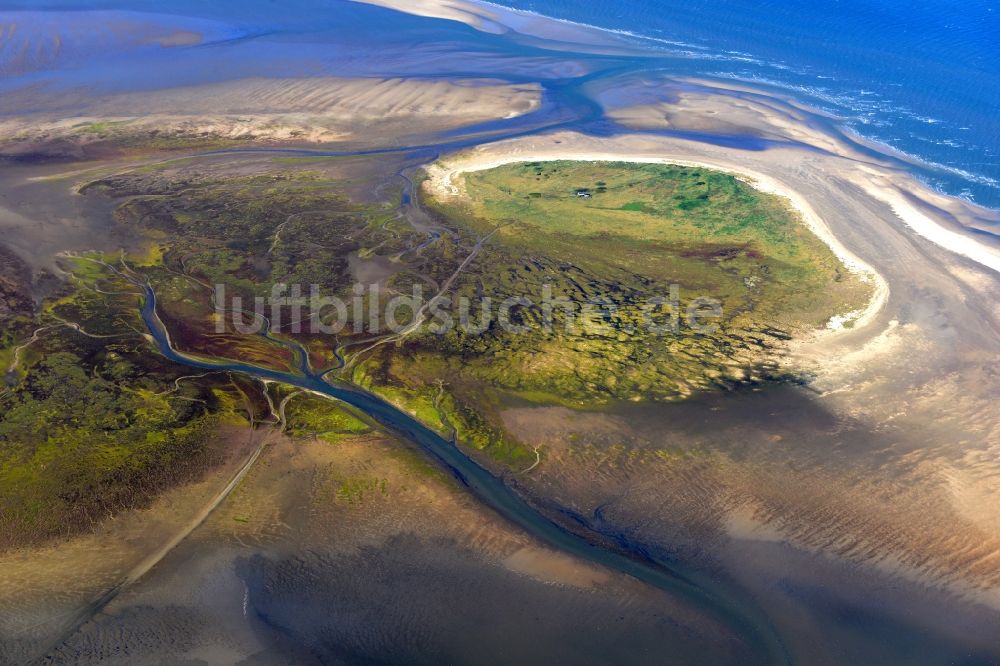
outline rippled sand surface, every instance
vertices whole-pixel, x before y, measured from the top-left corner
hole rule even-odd
[[[836,119],[773,91],[742,84],[670,76],[622,37],[459,2],[384,3],[419,17],[363,5],[353,10],[423,35],[411,44],[355,36],[361,56],[335,58],[314,44],[293,52],[298,62],[325,52],[323,75],[239,76],[147,90],[20,87],[2,101],[13,115],[0,122],[8,154],[57,138],[78,142],[80,124],[123,119],[138,132],[160,126],[191,133],[331,151],[377,144],[407,166],[430,163],[426,195],[461,196],[462,172],[514,161],[565,158],[693,163],[727,171],[783,196],[847,264],[871,277],[875,296],[855,327],[829,327],[793,344],[787,364],[811,378],[807,386],[729,393],[671,405],[629,405],[591,413],[512,402],[500,410],[504,427],[538,451],[540,463],[510,482],[547,511],[585,517],[606,535],[685,562],[740,589],[767,617],[799,663],[992,663],[1000,647],[1000,416],[994,406],[1000,380],[1000,214],[931,190],[911,174],[909,157],[877,149],[841,128]],[[712,619],[622,576],[550,551],[476,504],[447,476],[430,472],[406,445],[378,435],[335,445],[277,438],[242,484],[190,536],[51,653],[53,663],[182,663],[411,661],[416,654],[430,661],[607,663],[627,653],[637,662],[740,663],[744,646]],[[4,654],[20,655],[60,633],[48,614],[71,609],[122,576],[139,552],[156,552],[145,536],[116,543],[103,532],[65,549],[17,555],[18,596],[2,603]],[[100,161],[81,165],[12,167],[4,173],[0,220],[14,250],[41,268],[54,253],[90,241],[110,250],[125,241],[107,233],[107,211],[74,209],[66,170],[100,168]],[[376,490],[353,500],[337,494],[346,478],[373,480]],[[45,124],[24,110],[42,100]]]

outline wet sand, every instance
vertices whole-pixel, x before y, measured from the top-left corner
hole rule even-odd
[[[995,273],[968,257],[950,254],[906,225],[871,187],[906,189],[912,205],[939,211],[934,197],[878,161],[861,155],[833,155],[790,145],[753,152],[664,136],[627,135],[604,139],[562,132],[501,143],[443,158],[430,185],[449,192],[461,179],[445,180],[447,174],[509,161],[558,158],[651,160],[699,164],[746,175],[755,183],[787,196],[813,217],[814,228],[859,270],[873,270],[888,286],[862,323],[796,344],[794,362],[815,372],[814,393],[770,394],[764,404],[733,395],[738,414],[709,412],[677,432],[677,411],[664,407],[596,423],[572,413],[562,420],[544,408],[506,423],[512,434],[540,447],[542,462],[520,481],[531,496],[553,497],[583,515],[599,515],[609,529],[629,531],[654,547],[702,562],[705,569],[739,581],[771,616],[797,654],[819,664],[886,653],[889,661],[903,653],[928,663],[966,651],[992,655],[997,603],[1000,527],[990,509],[999,497],[997,422],[990,407],[995,383],[997,324]],[[140,661],[175,640],[173,631],[189,632],[170,650],[226,662],[235,641],[277,658],[295,644],[324,645],[330,632],[349,642],[366,634],[358,625],[316,624],[326,605],[346,594],[361,606],[362,591],[348,592],[352,580],[377,579],[377,570],[397,570],[409,561],[449,563],[400,597],[372,599],[370,608],[407,607],[425,596],[449,607],[459,603],[438,591],[446,574],[505,589],[511,583],[488,572],[534,568],[544,585],[565,585],[569,574],[585,589],[606,578],[607,572],[581,572],[560,558],[539,563],[537,546],[522,541],[498,551],[473,547],[426,543],[427,525],[395,504],[376,503],[352,524],[359,551],[316,559],[294,554],[310,542],[294,520],[268,518],[252,539],[292,539],[292,547],[250,549],[252,565],[235,564],[240,556],[196,539],[185,543],[156,570],[132,589],[142,603],[125,596],[62,649],[76,660],[104,654],[124,626],[128,659]],[[199,632],[217,602],[176,583],[193,571],[197,581],[222,580],[241,609],[240,591],[266,622],[246,628],[228,605],[218,623],[240,639]],[[291,602],[297,590],[314,588],[317,577],[331,582],[310,603]],[[295,500],[298,510],[312,516],[330,501],[317,496]],[[402,639],[389,631],[369,654],[402,658],[402,653],[382,652]],[[975,218],[977,210],[951,201],[955,219]],[[439,502],[437,489],[406,506],[427,508]],[[397,620],[410,631],[430,630],[411,617]],[[373,571],[363,567],[376,554],[393,553]],[[286,475],[296,464],[279,459],[269,463]],[[900,648],[896,641],[922,646],[918,655]],[[173,582],[147,592],[161,574]],[[144,642],[152,626],[157,637],[154,650]],[[874,171],[885,179],[873,185],[866,180]],[[491,563],[464,569],[481,556]],[[946,605],[948,622],[934,617]],[[923,644],[913,638],[934,629]],[[379,532],[388,522],[398,529]]]
[[[467,79],[436,80],[315,77],[300,79],[244,79],[201,85],[101,95],[75,90],[42,92],[29,88],[6,94],[0,108],[0,136],[1,154],[16,156],[42,144],[58,141],[79,145],[147,136],[147,141],[212,137],[231,140],[324,143],[366,139],[371,135],[426,133],[496,119],[513,118],[533,111],[540,103],[540,88],[535,84],[511,85],[491,80]]]
[[[946,663],[960,658],[996,661],[1000,598],[1000,422],[994,406],[1000,374],[1000,282],[995,213],[931,191],[905,171],[905,160],[837,129],[836,120],[787,98],[739,84],[644,75],[592,79],[581,88],[595,108],[558,96],[558,88],[509,83],[456,91],[451,84],[430,88],[391,76],[363,91],[353,82],[304,106],[280,96],[252,108],[233,107],[248,90],[281,91],[282,83],[227,84],[232,94],[182,120],[228,132],[238,125],[224,111],[257,113],[268,133],[269,113],[288,126],[262,138],[290,138],[287,127],[315,127],[313,115],[369,108],[396,118],[395,132],[365,134],[363,113],[348,123],[294,137],[303,143],[354,140],[396,145],[404,133],[420,134],[432,155],[444,139],[430,133],[493,118],[480,132],[519,131],[579,117],[587,132],[558,129],[455,153],[448,146],[434,173],[443,194],[460,185],[459,171],[512,161],[562,158],[658,161],[703,165],[741,175],[759,187],[784,195],[844,261],[871,276],[875,298],[853,324],[794,343],[789,363],[813,377],[808,388],[732,394],[684,405],[620,406],[598,414],[513,404],[503,415],[508,430],[540,451],[540,463],[516,479],[529,495],[568,508],[663,554],[699,563],[708,574],[737,581],[778,627],[796,658],[805,663]],[[477,506],[432,470],[395,458],[406,446],[380,438],[341,445],[281,441],[207,521],[56,653],[53,662],[157,663],[163,659],[271,663],[347,660],[551,660],[608,661],[629,653],[636,661],[739,662],[739,644],[712,622],[627,579],[545,550]],[[136,561],[162,548],[164,530],[146,525],[124,540],[114,530],[20,558],[5,606],[5,649],[24,650],[54,626],[49,618],[115,583]],[[54,168],[4,169],[0,220],[18,254],[43,267],[57,250],[118,243],[105,211],[68,208],[70,181],[41,183],[29,193],[27,177]],[[628,45],[605,33],[460,2],[384,3],[399,9],[457,20],[482,30],[484,52],[442,63],[432,51],[414,49],[411,67],[450,72],[456,61],[472,73],[496,65],[493,35],[566,40],[588,53],[627,53]],[[534,53],[503,62],[510,79],[579,74],[597,66],[573,54],[560,61]],[[159,123],[148,111],[170,96],[115,97],[96,113]],[[391,487],[390,491],[337,496],[347,478]],[[453,122],[444,117],[488,89],[488,103]]]
[[[747,176],[757,186],[787,197],[821,238],[854,270],[867,271],[876,286],[872,302],[851,327],[795,343],[793,363],[816,374],[813,384],[826,394],[820,399],[826,410],[881,422],[892,412],[895,427],[906,421],[931,421],[935,410],[942,414],[960,410],[970,418],[946,439],[926,445],[958,453],[957,448],[944,443],[964,441],[988,452],[998,445],[996,420],[988,406],[989,389],[980,380],[996,368],[997,333],[1000,323],[992,298],[1000,287],[1000,276],[990,267],[997,250],[935,222],[918,228],[901,220],[888,201],[904,196],[928,218],[938,196],[902,175],[852,156],[820,155],[806,148],[777,148],[753,152],[739,152],[691,141],[632,134],[604,139],[564,133],[497,143],[444,158],[433,168],[426,186],[438,196],[461,196],[460,173],[514,161],[569,159],[648,161],[700,165]],[[988,456],[977,456],[970,469],[958,471],[965,483],[975,484],[977,492],[996,497],[1000,487],[992,480],[1000,469]],[[906,458],[925,439],[917,427],[911,438],[901,433],[900,472],[910,463]],[[952,234],[961,236],[963,255],[944,252]],[[992,578],[999,570],[987,566],[991,581],[984,598],[1000,604]],[[977,211],[953,201],[951,208],[957,217],[974,217]],[[955,482],[953,463],[939,458],[939,473]],[[967,565],[978,566],[977,558],[970,558]]]
[[[441,157],[425,185],[434,196],[461,196],[461,173],[518,161],[569,159],[662,162],[713,168],[743,176],[759,188],[785,196],[817,234],[853,269],[868,272],[877,288],[871,303],[852,326],[792,343],[791,367],[812,375],[811,392],[794,391],[801,409],[788,411],[789,398],[731,398],[735,404],[759,402],[759,411],[715,414],[711,406],[692,428],[675,432],[679,406],[649,407],[641,418],[630,412],[627,419],[577,414],[560,417],[547,408],[512,412],[505,418],[512,433],[542,450],[542,462],[525,482],[534,494],[568,498],[582,515],[597,512],[618,529],[637,529],[669,551],[688,548],[745,582],[781,626],[803,613],[773,586],[812,585],[815,592],[798,599],[815,614],[841,607],[868,619],[860,630],[836,629],[833,616],[820,623],[829,638],[795,648],[817,663],[868,658],[884,649],[887,660],[900,636],[938,631],[943,644],[977,646],[988,655],[1000,649],[991,629],[1000,618],[1000,528],[994,508],[1000,504],[1000,421],[990,403],[996,387],[1000,341],[1000,253],[993,239],[973,232],[990,225],[995,213],[933,192],[886,159],[868,154],[836,135],[785,121],[799,112],[782,100],[772,99],[741,116],[731,111],[745,105],[722,90],[697,94],[697,130],[769,135],[787,142],[760,150],[744,150],[676,137],[627,132],[607,138],[564,132],[500,142]],[[622,123],[655,125],[659,109],[621,109]],[[783,632],[791,642],[818,630],[801,628]],[[909,653],[914,662],[933,662],[930,649]],[[942,604],[949,607],[947,622],[939,616]]]
[[[419,453],[376,434],[337,441],[279,439],[269,448],[247,478],[210,519],[142,581],[127,590],[53,655],[54,662],[143,664],[203,659],[213,663],[334,663],[372,661],[384,663],[569,661],[602,664],[629,650],[635,663],[659,663],[666,652],[691,663],[740,663],[741,645],[707,618],[626,577],[574,561],[537,544],[470,499],[450,478],[427,468]]]
[[[881,653],[889,663],[946,663],[965,650],[995,656],[1000,648],[993,629],[1000,616],[990,592],[997,588],[996,569],[988,564],[998,545],[996,533],[967,518],[938,476],[949,467],[945,454],[915,470],[905,446],[927,446],[927,439],[898,441],[899,433],[832,411],[809,392],[788,388],[709,396],[671,405],[624,405],[607,411],[582,413],[559,407],[510,406],[502,415],[509,431],[540,451],[542,463],[520,481],[533,495],[562,498],[568,508],[595,521],[600,528],[641,540],[651,552],[681,558],[717,575],[738,580],[774,624],[798,662],[837,663],[866,661]],[[896,649],[901,636],[919,648],[907,657]]]
[[[252,433],[246,428],[224,427],[213,440],[223,461],[219,466],[207,472],[201,480],[165,492],[151,506],[128,512],[104,522],[92,532],[41,546],[20,548],[0,554],[0,662],[22,663],[45,654],[74,630],[74,626],[113,597],[113,591],[126,588],[141,578],[203,522],[215,506],[231,492],[235,482],[267,441],[267,433]]]

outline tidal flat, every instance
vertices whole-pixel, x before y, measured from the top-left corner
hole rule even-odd
[[[122,226],[131,237],[145,238],[147,250],[133,256],[83,256],[64,259],[63,268],[91,287],[51,303],[51,316],[80,324],[83,330],[100,335],[116,333],[87,320],[89,308],[107,308],[125,321],[134,318],[134,287],[120,275],[141,274],[158,291],[158,307],[177,344],[197,355],[236,359],[278,369],[294,369],[295,355],[280,339],[298,339],[308,351],[308,361],[316,367],[331,367],[334,380],[354,382],[388,399],[444,435],[454,436],[463,448],[534,502],[543,513],[587,531],[597,542],[620,543],[627,526],[644,523],[647,515],[657,515],[656,527],[643,528],[643,547],[673,561],[681,557],[696,575],[717,578],[725,570],[726,588],[754,595],[742,601],[748,608],[764,602],[769,618],[777,616],[795,625],[796,605],[809,602],[771,599],[755,586],[777,574],[756,561],[751,565],[730,555],[733,548],[760,551],[786,542],[798,544],[803,553],[814,552],[818,544],[796,534],[786,510],[808,506],[804,497],[788,505],[792,483],[811,463],[832,470],[843,466],[839,456],[846,450],[833,439],[828,447],[803,451],[791,445],[811,429],[824,428],[833,433],[843,432],[837,418],[813,407],[810,399],[790,388],[775,392],[795,375],[778,375],[777,368],[790,363],[795,336],[806,336],[836,314],[863,306],[872,293],[862,282],[852,283],[836,256],[778,199],[754,194],[750,187],[721,174],[679,167],[603,162],[527,162],[492,171],[476,172],[478,181],[466,183],[472,208],[441,203],[419,192],[412,208],[400,215],[398,201],[351,197],[352,191],[380,189],[400,197],[390,174],[381,175],[376,160],[360,172],[357,162],[303,160],[290,165],[255,156],[222,155],[182,161],[169,160],[155,167],[127,168],[119,175],[105,167],[97,180],[78,179],[68,195],[102,199],[116,225]],[[583,330],[557,344],[565,353],[582,355],[568,364],[578,370],[565,376],[536,364],[531,370],[519,370],[508,361],[521,344],[530,350],[539,339],[496,331],[496,343],[488,337],[469,342],[425,332],[403,342],[353,351],[350,325],[331,348],[329,339],[276,330],[277,340],[227,328],[217,331],[211,285],[224,282],[230,291],[248,297],[269,293],[274,282],[318,262],[316,271],[304,279],[319,280],[332,294],[349,291],[358,262],[389,261],[380,278],[404,294],[416,283],[440,283],[455,273],[475,247],[476,239],[500,226],[500,234],[481,246],[474,262],[466,264],[455,285],[456,292],[473,285],[499,299],[518,287],[541,286],[548,263],[555,285],[569,272],[568,290],[583,288],[580,298],[599,293],[600,285],[619,285],[609,293],[621,294],[621,286],[634,282],[636,289],[651,289],[670,274],[713,293],[753,304],[749,314],[734,308],[743,332],[754,326],[772,331],[769,341],[744,356],[724,355],[726,376],[713,372],[712,356],[682,355],[686,360],[667,375],[690,383],[705,382],[693,396],[670,391],[677,383],[658,386],[659,399],[647,398],[651,405],[627,407],[629,398],[642,388],[627,389],[616,398],[616,384],[608,380],[611,356],[602,355],[594,371],[603,373],[599,384],[578,371],[591,359],[590,346],[607,337],[608,329]],[[344,571],[362,566],[349,558],[389,557],[377,570],[397,570],[406,558],[425,552],[429,562],[454,562],[435,574],[425,566],[428,587],[405,591],[405,598],[429,597],[449,608],[460,602],[456,599],[442,601],[430,591],[440,585],[435,577],[457,570],[459,562],[480,562],[464,575],[468,585],[487,585],[472,596],[488,595],[491,584],[506,590],[512,583],[492,580],[491,567],[500,566],[504,576],[539,577],[557,586],[607,587],[610,573],[562,557],[529,539],[523,548],[498,554],[428,537],[429,528],[415,528],[411,520],[396,515],[399,505],[410,505],[410,500],[391,501],[392,476],[373,464],[363,467],[371,473],[333,473],[333,463],[303,462],[310,478],[309,486],[326,483],[326,489],[315,496],[286,500],[307,517],[277,518],[262,499],[240,500],[242,489],[225,498],[213,516],[230,513],[236,530],[250,530],[253,540],[241,539],[239,549],[211,539],[198,548],[207,555],[189,554],[189,558],[207,557],[212,563],[182,566],[211,567],[217,576],[236,576],[226,589],[243,590],[245,604],[259,603],[258,618],[269,618],[262,624],[252,624],[255,649],[276,659],[303,641],[311,647],[295,659],[351,659],[354,654],[370,654],[389,660],[407,660],[417,653],[399,650],[399,640],[390,634],[375,646],[361,636],[361,629],[305,621],[342,594],[355,599],[354,612],[384,613],[378,609],[398,606],[398,598],[363,598],[334,584],[325,592],[305,582],[318,576],[325,580],[370,579],[375,573],[345,578]],[[208,381],[220,402],[211,412],[244,412],[251,423],[274,423],[291,438],[286,446],[339,447],[345,439],[368,441],[379,428],[360,414],[339,413],[331,403],[275,386],[232,385],[227,391],[225,374],[189,373],[185,394],[197,399],[198,385]],[[231,628],[209,636],[192,628],[202,624],[196,602],[186,621],[132,612],[126,597],[111,602],[106,621],[100,616],[56,650],[62,660],[96,658],[108,651],[106,632],[133,622],[132,632],[155,632],[161,647],[181,655],[198,654],[203,648],[210,660],[230,657],[233,639],[247,630],[233,626],[238,617],[227,616],[224,625]],[[309,520],[323,503],[349,507],[377,505],[371,526],[360,522],[351,529],[356,538],[370,534],[356,549],[305,562],[296,553],[309,538],[295,520]],[[619,228],[617,245],[628,249],[619,257],[599,249],[608,245],[608,233],[559,224],[559,207],[600,205],[602,214],[650,225],[656,224],[655,207],[666,201],[677,214],[674,233],[663,223],[654,232],[666,235],[648,241],[642,226]],[[776,226],[747,230],[734,226],[725,244],[699,246],[695,229],[715,219],[714,206],[746,206],[743,216],[772,215]],[[781,254],[793,257],[800,267],[780,270],[811,270],[815,280],[832,286],[787,291],[794,283],[774,276],[771,290],[765,283],[752,290],[746,281]],[[650,628],[650,637],[643,639],[638,619],[629,622],[630,630],[601,645],[611,654],[623,645],[653,641],[646,650],[653,662],[667,649],[678,649],[686,641]],[[865,654],[886,639],[886,634],[845,628],[834,634],[845,655]],[[419,452],[406,453],[414,474],[429,475],[426,483],[460,492],[446,472],[419,460]],[[431,636],[423,654],[445,658],[472,653],[424,626]],[[515,216],[506,209],[512,206],[531,206],[546,196],[556,212],[541,211],[532,224],[498,224],[498,220],[533,219],[522,212]],[[740,336],[724,325],[719,334],[669,340],[675,344],[729,345]],[[707,661],[739,660],[745,649],[736,635],[725,639],[696,639],[731,645],[727,656],[714,655]],[[846,593],[823,603],[851,606],[859,613],[869,612],[863,600]],[[275,466],[286,475],[298,467],[269,452],[256,468]],[[436,505],[444,490],[422,490],[411,511]],[[523,658],[540,654],[562,655],[561,648],[539,652],[548,643],[536,638],[525,643]],[[830,479],[832,497],[848,498],[852,491],[848,476],[842,480]],[[934,644],[935,654],[947,655],[956,636],[950,629]],[[744,433],[772,421],[759,446],[752,447]],[[693,200],[708,202],[689,208],[685,194],[667,196],[670,187],[688,189]],[[305,605],[290,601],[304,585],[316,599]],[[722,203],[699,197],[712,179]],[[662,360],[647,364],[651,369],[677,362],[675,348]],[[859,519],[845,512],[841,530],[853,530]],[[498,373],[496,364],[474,365],[484,358],[508,364],[506,374]],[[664,273],[644,274],[635,267],[651,270],[644,253],[656,258],[653,268]],[[495,281],[513,271],[526,272],[523,279]],[[717,390],[728,399],[703,408]],[[642,381],[623,364],[623,381]],[[717,413],[730,402],[737,407],[732,417]],[[920,630],[893,624],[904,637]],[[364,186],[345,174],[367,173]],[[384,520],[397,527],[395,532],[378,532]],[[752,490],[757,488],[786,488],[777,495]],[[339,652],[360,639],[368,647]],[[424,226],[412,227],[407,215],[418,215]],[[824,462],[816,461],[817,451],[834,451]],[[194,536],[178,547],[180,552],[203,537]],[[459,524],[480,524],[485,517],[458,520]],[[773,374],[765,376],[758,368],[767,360]],[[372,333],[363,327],[355,338],[368,340]],[[844,583],[836,565],[827,575]],[[816,481],[803,476],[804,487],[816,489]],[[287,493],[306,484],[289,480]],[[691,620],[704,631],[711,623],[707,620]],[[546,225],[556,225],[553,237],[544,237]],[[576,196],[581,188],[595,192],[590,198]],[[432,228],[438,238],[430,245],[425,242]],[[565,497],[563,506],[553,505],[550,497]],[[285,600],[263,590],[284,590]],[[806,535],[813,527],[808,518],[802,518]],[[88,301],[87,293],[103,295],[98,302]],[[677,408],[653,405],[678,400]],[[784,531],[768,527],[776,521],[786,526]],[[685,661],[698,661],[694,647]],[[728,430],[703,429],[706,422]],[[663,493],[665,488],[677,488],[678,496]],[[725,444],[733,438],[741,444],[734,449]],[[807,652],[813,648],[811,644],[791,648]],[[384,538],[377,550],[369,539]],[[850,562],[854,554],[849,550],[840,554]],[[415,620],[399,618],[401,632],[406,624]],[[469,343],[479,345],[471,356],[467,348]],[[587,610],[600,616],[614,610]],[[66,345],[57,337],[46,344]],[[547,635],[560,636],[556,629],[546,629]],[[278,546],[287,538],[297,545]],[[796,308],[782,307],[789,302],[802,304]],[[568,612],[552,608],[550,616]],[[526,182],[515,192],[518,177]],[[776,405],[781,405],[781,416],[773,414]],[[535,593],[525,590],[522,596],[529,599]],[[142,650],[128,660],[142,659]],[[145,582],[133,586],[140,594]],[[571,239],[562,250],[560,239]],[[726,251],[738,243],[739,252]],[[142,330],[137,320],[131,330]],[[801,408],[787,407],[798,400]],[[557,327],[554,334],[569,335]],[[60,335],[73,335],[72,327]],[[621,299],[627,311],[628,296]],[[470,643],[479,646],[485,637]],[[260,220],[249,227],[246,220]],[[539,600],[533,604],[558,603]],[[441,516],[441,525],[451,521]]]
[[[199,42],[101,43],[93,49],[118,63],[112,86],[101,59],[7,64],[0,138],[0,217],[10,258],[0,278],[0,359],[8,369],[0,419],[0,559],[11,583],[0,605],[0,660],[15,663],[512,663],[993,663],[998,657],[1000,523],[996,516],[998,427],[994,413],[998,342],[996,213],[931,190],[911,175],[906,159],[861,141],[829,115],[764,86],[670,74],[676,62],[623,36],[478,5],[421,3],[413,12],[340,2],[313,14],[313,25],[258,35],[198,24]],[[401,308],[401,330],[383,336],[365,304],[334,334],[297,329],[289,302],[262,317],[236,310],[300,283],[350,302],[359,281],[384,295],[540,300],[546,286],[580,312],[578,327],[543,327],[543,311],[524,303],[508,311],[520,334],[502,326],[433,332],[429,309]],[[716,328],[654,337],[638,325],[647,301],[676,283],[682,310],[700,295],[722,304]],[[359,392],[378,414],[334,400],[317,386]],[[19,85],[37,64],[54,86]],[[156,17],[144,30],[174,29],[178,18]],[[330,308],[316,313],[324,327],[337,323]],[[650,570],[672,581],[650,585]]]

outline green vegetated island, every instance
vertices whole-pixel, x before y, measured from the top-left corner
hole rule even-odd
[[[71,277],[33,313],[22,305],[1,311],[5,333],[0,359],[10,370],[0,401],[0,548],[30,543],[88,528],[109,515],[147,503],[161,489],[205,473],[221,456],[216,434],[226,423],[278,422],[294,437],[319,437],[333,445],[372,428],[366,417],[336,404],[227,373],[194,372],[160,358],[144,335],[136,278],[151,284],[176,347],[207,357],[235,359],[286,370],[298,363],[285,341],[293,338],[307,349],[312,369],[330,369],[328,379],[363,386],[411,412],[497,470],[526,468],[536,456],[503,429],[498,412],[513,401],[598,409],[618,401],[668,401],[740,385],[799,380],[778,363],[787,340],[822,326],[832,315],[857,309],[869,292],[778,198],[760,193],[728,174],[670,165],[567,161],[516,163],[463,176],[466,196],[442,200],[415,192],[433,228],[417,228],[399,207],[399,191],[383,186],[385,201],[365,199],[375,185],[358,159],[268,159],[244,163],[231,158],[175,160],[80,182],[79,196],[109,199],[123,233],[145,239],[148,251],[139,257],[95,253],[62,259]],[[222,284],[247,307],[279,283],[317,285],[323,294],[350,300],[357,281],[381,283],[383,295],[408,294],[419,284],[426,294],[470,299],[472,323],[480,319],[477,303],[523,297],[532,302],[510,307],[508,330],[495,318],[481,331],[455,326],[441,334],[431,318],[402,334],[381,336],[371,325],[371,302],[359,313],[350,308],[338,334],[295,332],[290,325],[265,335],[239,332],[230,312],[216,313],[212,285]],[[675,332],[649,331],[646,321],[669,322],[668,305],[649,310],[652,299],[669,297],[675,284],[682,313],[699,296],[718,300],[722,311],[711,330],[696,330],[682,321]],[[541,303],[547,295],[560,303],[547,327]],[[18,293],[15,270],[4,281],[5,295]],[[317,313],[329,325],[336,311]],[[427,313],[403,310],[402,320]]]

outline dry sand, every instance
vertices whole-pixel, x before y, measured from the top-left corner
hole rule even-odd
[[[662,157],[642,156],[625,151],[610,150],[606,152],[573,149],[573,139],[560,138],[561,145],[554,150],[522,153],[515,150],[499,156],[484,150],[449,158],[429,167],[425,187],[439,197],[465,196],[460,175],[464,173],[488,169],[512,162],[565,160],[600,161],[671,164],[729,172],[760,191],[777,195],[785,199],[815,235],[823,241],[850,271],[858,275],[862,281],[872,285],[872,295],[865,307],[857,311],[835,315],[828,324],[829,330],[842,330],[846,321],[854,328],[861,328],[870,323],[886,303],[889,293],[888,284],[875,270],[845,247],[831,232],[823,220],[802,196],[783,182],[756,172],[746,170],[736,171],[731,164],[676,157]]]
[[[419,16],[445,19],[467,24],[481,31],[497,34],[507,31],[505,27],[499,22],[498,12],[463,0],[357,0],[369,4],[376,5]]]
[[[605,486],[608,494],[594,498],[594,506],[636,506],[627,521],[666,511],[672,518],[648,526],[654,533],[677,520],[707,521],[736,541],[785,544],[960,596],[1000,610],[1000,525],[994,518],[1000,501],[1000,424],[992,404],[1000,368],[997,352],[1000,332],[998,248],[968,231],[988,223],[992,213],[932,191],[887,161],[862,154],[840,138],[785,121],[796,114],[783,100],[734,102],[725,90],[718,96],[700,93],[680,104],[701,118],[675,116],[685,127],[717,132],[732,119],[739,128],[798,142],[761,151],[740,150],[672,137],[637,133],[604,138],[566,132],[500,142],[448,155],[430,167],[425,187],[435,196],[462,196],[463,173],[514,162],[565,159],[670,163],[717,169],[737,175],[761,190],[783,195],[846,265],[870,279],[875,288],[868,308],[831,322],[832,329],[850,318],[853,324],[794,343],[792,363],[814,374],[817,417],[844,424],[833,428],[819,451],[803,432],[765,437],[750,451],[748,436],[700,437],[711,465],[676,480],[675,454],[668,446],[655,466],[646,454],[633,458],[600,447],[637,436],[620,424],[618,437],[591,450],[594,458],[580,462],[582,442],[561,445],[571,431],[601,441],[603,430],[560,422],[549,410],[512,427],[514,435],[545,450],[544,462],[530,473],[545,487],[539,493],[582,498]],[[652,118],[650,109],[623,109],[620,118]],[[656,436],[646,433],[646,445],[657,445]],[[547,428],[549,435],[540,439],[531,433]]]
[[[527,11],[517,10],[486,2],[475,2],[471,0],[353,0],[357,2],[375,5],[414,15],[450,20],[463,23],[483,32],[498,34],[512,32],[532,38],[543,39],[535,44],[544,47],[548,44],[563,42],[572,43],[574,48],[605,53],[631,52],[629,45],[616,33],[587,25],[543,16]]]
[[[441,80],[315,77],[303,79],[244,79],[212,84],[98,96],[78,92],[44,93],[27,88],[4,95],[0,110],[13,117],[0,121],[0,143],[15,144],[67,138],[83,143],[119,135],[153,133],[165,138],[173,134],[185,137],[295,141],[317,143],[363,138],[375,126],[395,124],[400,132],[435,131],[488,120],[518,116],[536,109],[540,102],[540,87],[535,84],[508,84],[476,79]],[[34,107],[68,110],[28,113]]]
[[[889,162],[856,150],[846,139],[808,125],[809,112],[786,99],[738,85],[688,81],[703,88],[678,94],[675,103],[652,100],[619,105],[614,94],[599,96],[610,117],[637,132],[608,139],[564,132],[501,142],[446,157],[432,168],[428,186],[444,197],[460,192],[460,173],[520,160],[593,159],[698,165],[737,174],[758,188],[784,196],[843,262],[872,281],[875,296],[865,310],[831,322],[836,331],[796,344],[796,361],[816,371],[813,422],[775,417],[780,404],[752,429],[711,435],[680,430],[670,442],[661,438],[672,423],[635,421],[540,411],[506,415],[513,434],[543,450],[543,462],[523,477],[545,496],[608,508],[610,518],[642,525],[641,536],[673,545],[679,522],[733,540],[734,571],[766,571],[784,582],[791,550],[914,581],[1000,608],[1000,530],[995,507],[1000,506],[1000,423],[994,407],[1000,369],[997,352],[1000,335],[1000,250],[967,230],[986,227],[996,214],[933,192]],[[538,105],[538,88],[470,81],[470,86],[409,81],[325,80],[304,81],[294,96],[283,95],[284,84],[256,80],[98,101],[97,110],[138,124],[164,122],[227,136],[241,136],[243,117],[255,137],[316,141],[341,140],[371,122],[465,123],[530,111]],[[287,518],[303,505],[322,530],[338,524],[357,529],[355,544],[426,523],[442,492],[422,482],[407,486],[407,510],[390,507],[380,498],[347,508],[329,501],[333,487],[321,471],[302,475],[326,494],[293,506],[293,492],[263,520],[267,534],[296,535]],[[484,520],[464,496],[449,493],[443,506],[462,505],[463,530],[440,529],[513,570],[547,582],[599,586],[605,571],[583,570]],[[491,32],[542,33],[532,18],[466,2],[371,0],[402,11],[462,21]],[[789,145],[752,152],[637,131],[677,129],[783,139]],[[257,538],[236,493],[200,532],[231,532],[236,541]],[[743,566],[746,543],[758,548],[789,548],[770,560]],[[351,452],[348,472],[369,475],[372,466],[360,449]],[[806,582],[827,561],[813,558],[804,564]],[[55,123],[53,132],[76,131],[77,119]],[[273,476],[286,474],[285,461],[271,461]],[[266,514],[267,505],[258,494],[250,505]],[[658,92],[665,80],[638,82]],[[636,455],[623,443],[650,448]],[[584,441],[568,437],[585,426]]]

